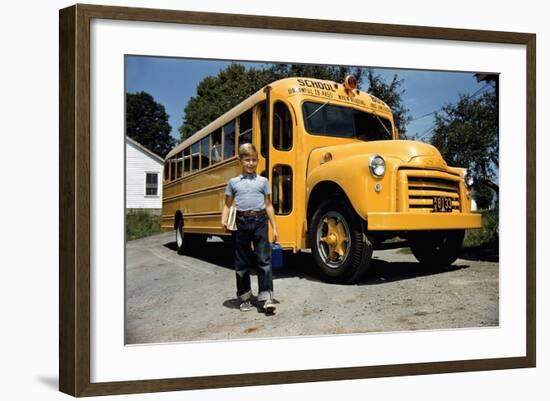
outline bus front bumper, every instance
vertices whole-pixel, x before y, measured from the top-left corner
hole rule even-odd
[[[399,212],[376,212],[369,213],[367,218],[369,231],[384,231],[437,230],[460,229],[467,229],[480,228],[482,223],[481,214],[475,213],[421,213]]]

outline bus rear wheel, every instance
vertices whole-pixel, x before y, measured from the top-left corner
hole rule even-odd
[[[179,254],[183,254],[186,250],[184,244],[185,244],[184,235],[184,231],[183,222],[184,221],[180,220],[176,222],[176,239],[177,253]]]
[[[360,217],[356,215],[351,206],[341,199],[329,199],[321,204],[311,219],[310,230],[310,241],[313,257],[320,270],[323,279],[330,282],[349,284],[357,281],[368,268],[372,255],[373,247],[366,235],[364,235]]]
[[[449,231],[442,231],[420,232],[414,234],[410,239],[410,249],[417,260],[423,265],[429,268],[434,269],[445,267],[450,265],[458,258],[465,235],[465,230],[451,230]]]
[[[176,224],[176,241],[177,253],[181,255],[187,253],[195,252],[202,246],[206,243],[207,237],[206,235],[195,234],[185,233],[184,225],[183,220],[180,219]]]

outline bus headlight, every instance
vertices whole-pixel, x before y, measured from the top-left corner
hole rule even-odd
[[[375,177],[379,178],[384,176],[386,167],[384,159],[380,156],[379,155],[376,155],[372,156],[369,162],[369,166],[371,174]]]

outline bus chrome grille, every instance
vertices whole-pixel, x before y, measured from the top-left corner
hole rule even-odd
[[[434,211],[434,199],[438,197],[441,199],[447,198],[451,198],[452,206],[451,212],[460,212],[460,194],[459,185],[457,181],[442,178],[426,177],[408,176],[408,206],[410,211],[426,212],[430,212]]]

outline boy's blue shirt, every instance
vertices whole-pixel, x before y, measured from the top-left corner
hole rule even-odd
[[[259,211],[265,209],[265,196],[270,195],[269,183],[267,179],[255,173],[250,175],[242,173],[239,176],[231,178],[228,183],[224,194],[235,198],[235,204],[238,211]]]

